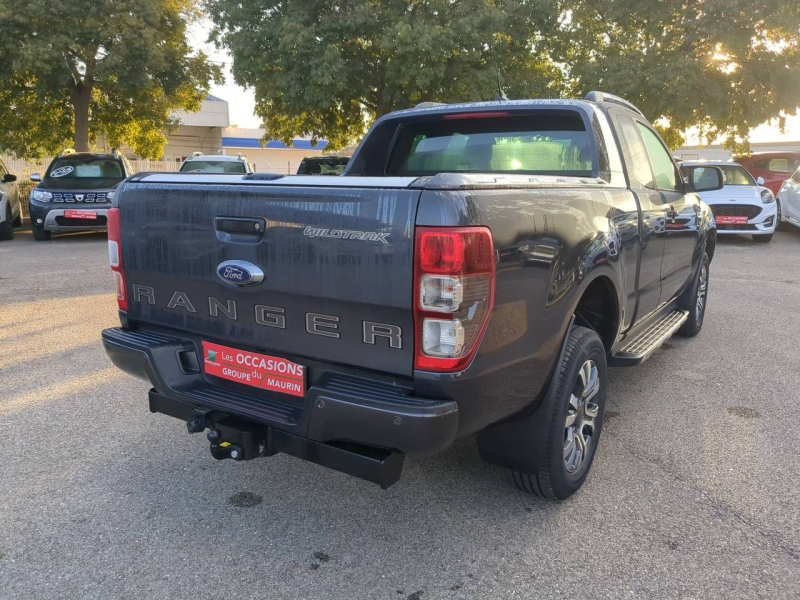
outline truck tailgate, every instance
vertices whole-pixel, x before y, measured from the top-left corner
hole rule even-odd
[[[216,182],[203,186],[152,182],[147,177],[125,183],[119,194],[122,263],[126,280],[129,320],[197,334],[210,341],[248,349],[411,376],[413,365],[412,275],[413,271],[413,228],[420,191],[415,189],[358,187],[355,177],[353,187],[329,186],[252,185],[234,177],[235,185]],[[263,270],[263,282],[244,287],[222,278],[218,272],[225,261],[244,261],[246,270],[253,266]]]

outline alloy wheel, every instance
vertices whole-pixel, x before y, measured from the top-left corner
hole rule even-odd
[[[596,421],[599,411],[599,406],[594,400],[600,389],[599,369],[593,360],[586,360],[579,371],[573,390],[570,396],[565,425],[563,453],[564,462],[567,472],[571,474],[579,471],[590,455],[591,448],[596,432]]]
[[[703,264],[700,271],[698,285],[696,307],[696,313],[695,318],[698,323],[701,323],[703,319],[706,302],[708,286],[708,268],[706,264]]]

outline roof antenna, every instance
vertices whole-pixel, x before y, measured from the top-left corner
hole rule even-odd
[[[496,102],[503,101],[507,101],[510,99],[506,95],[501,84],[500,72],[498,68],[497,75],[497,85],[499,94],[495,100]]]

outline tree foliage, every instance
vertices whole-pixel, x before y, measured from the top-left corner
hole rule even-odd
[[[537,32],[551,30],[557,22],[546,0],[521,1],[451,0],[408,1],[388,0],[297,0],[267,1],[212,0],[208,4],[218,41],[229,48],[234,58],[232,70],[236,82],[255,88],[257,114],[268,124],[269,135],[287,142],[299,134],[325,137],[333,148],[342,146],[361,136],[366,122],[385,113],[428,100],[452,102],[491,99],[498,95],[497,73],[501,69],[503,83],[519,97],[557,96],[566,92],[568,81],[548,57],[545,42],[538,39]]]
[[[581,90],[602,89],[625,97],[636,104],[652,120],[664,118],[668,124],[661,129],[672,145],[681,145],[681,132],[697,126],[701,138],[709,142],[721,136],[727,148],[740,152],[749,150],[747,139],[750,129],[773,119],[783,122],[786,115],[795,113],[800,103],[800,5],[794,0],[643,0],[616,2],[605,0],[580,0],[563,4],[569,16],[562,28],[564,34],[555,51],[569,67],[571,76]]]
[[[325,137],[337,148],[362,135],[365,123],[391,110],[409,107],[422,100],[454,101],[483,100],[496,97],[498,69],[511,98],[579,96],[594,88],[624,96],[641,107],[650,120],[660,120],[660,128],[670,143],[678,146],[683,129],[696,125],[708,140],[722,134],[730,147],[743,145],[750,128],[795,111],[800,97],[800,11],[796,2],[783,0],[264,0],[207,0],[217,42],[229,48],[234,60],[232,70],[236,82],[254,88],[258,113],[268,125],[270,135],[287,142],[300,134]]]
[[[166,142],[164,132],[176,124],[170,114],[177,109],[196,110],[207,93],[210,81],[221,78],[219,69],[209,63],[203,53],[193,53],[186,39],[187,25],[199,15],[195,0],[39,0],[32,2],[0,1],[0,148],[23,156],[36,157],[53,153],[73,140],[77,150],[88,150],[101,133],[112,147],[128,144],[140,157],[159,158]]]

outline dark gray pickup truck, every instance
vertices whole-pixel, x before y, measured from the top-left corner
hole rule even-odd
[[[151,383],[149,410],[185,420],[190,433],[206,432],[214,458],[243,460],[284,452],[388,487],[399,479],[404,457],[440,453],[459,437],[475,434],[482,458],[509,470],[520,489],[550,498],[566,498],[581,486],[591,465],[602,429],[609,366],[638,365],[675,332],[691,337],[701,329],[706,306],[709,266],[715,247],[715,226],[710,210],[698,198],[691,168],[684,179],[659,136],[636,108],[619,98],[593,91],[585,100],[503,101],[418,108],[386,115],[375,123],[341,177],[245,175],[138,174],[121,185],[109,214],[109,253],[117,285],[121,327],[103,331],[105,349],[116,366]]]

